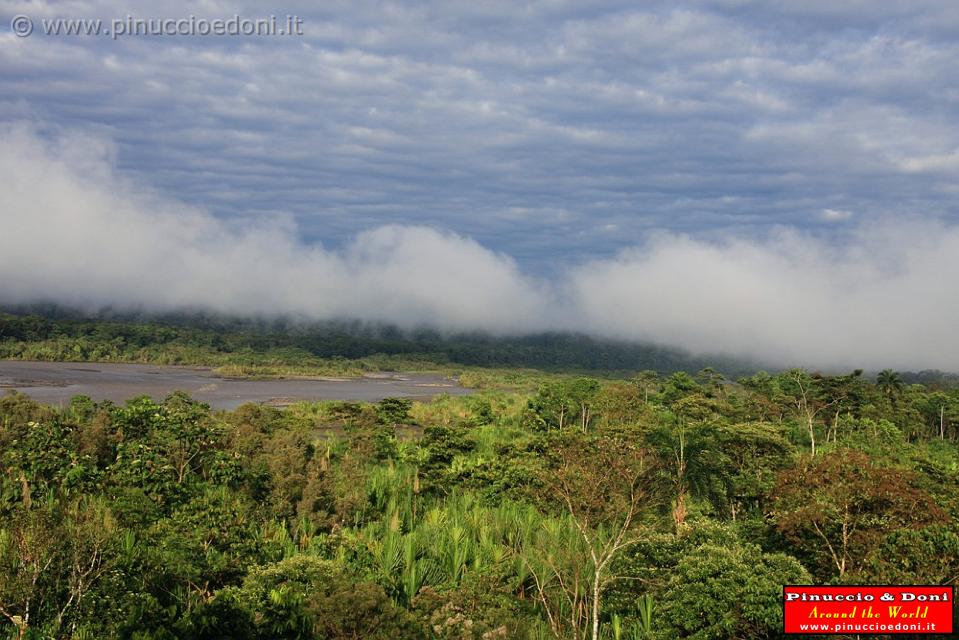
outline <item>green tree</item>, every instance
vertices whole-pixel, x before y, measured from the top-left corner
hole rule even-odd
[[[555,442],[549,456],[556,462],[542,481],[565,508],[567,518],[553,523],[552,527],[545,530],[549,536],[521,554],[526,567],[534,577],[537,594],[555,634],[569,633],[575,637],[587,635],[594,640],[599,639],[603,597],[607,589],[621,577],[613,572],[613,565],[626,549],[638,542],[641,535],[638,520],[641,510],[650,498],[652,482],[652,465],[648,453],[627,441],[615,438],[578,438]],[[558,599],[548,595],[551,585],[559,587],[562,597]]]
[[[387,640],[422,637],[409,613],[392,603],[379,586],[352,580],[336,563],[305,555],[298,555],[271,565],[254,569],[239,588],[228,589],[216,596],[233,604],[232,608],[246,613],[255,638],[271,639],[316,637],[334,640],[349,640],[360,638]]]
[[[716,429],[713,465],[718,465],[726,475],[727,501],[731,518],[735,521],[741,513],[750,512],[763,515],[768,497],[775,486],[778,474],[789,465],[795,450],[793,445],[784,437],[781,427],[764,423],[740,423],[733,425],[721,425]]]
[[[376,407],[377,416],[382,423],[395,426],[399,424],[408,424],[412,422],[410,411],[413,402],[409,399],[403,398],[388,397],[380,401]]]
[[[663,403],[671,407],[674,403],[687,396],[701,391],[700,386],[691,375],[683,371],[679,371],[671,375],[667,378],[663,387],[662,396]]]
[[[706,543],[688,552],[670,572],[669,582],[663,595],[662,618],[672,637],[686,637],[699,640],[707,640],[727,638],[760,639],[777,635],[782,630],[782,611],[781,596],[783,584],[807,584],[813,581],[800,563],[788,555],[763,553],[758,546],[739,543],[731,546]]]
[[[527,427],[536,430],[562,429],[571,424],[577,426],[584,433],[588,430],[593,416],[593,402],[600,387],[598,382],[591,378],[580,377],[575,379],[550,382],[542,384],[535,395],[529,400],[524,415],[524,422]]]
[[[631,378],[630,382],[636,385],[640,390],[645,404],[649,404],[650,396],[658,393],[661,386],[659,376],[657,372],[650,370],[643,370]]]
[[[948,433],[954,431],[955,425],[959,424],[959,396],[955,392],[950,394],[940,390],[922,395],[918,408],[922,415],[925,423],[929,426],[931,431],[941,440],[945,440]]]
[[[861,371],[855,372],[849,376],[831,378],[818,373],[811,374],[802,369],[793,369],[779,376],[778,385],[795,418],[804,424],[810,445],[810,455],[815,457],[817,450],[817,426],[830,411],[836,411],[837,415],[850,392],[852,382],[860,375]]]
[[[773,515],[781,532],[810,562],[820,579],[835,577],[843,579],[849,574],[858,575],[889,533],[904,528],[918,528],[944,522],[948,517],[926,492],[916,487],[916,477],[908,471],[884,468],[865,455],[856,451],[841,449],[816,459],[806,458],[797,469],[782,472],[774,493],[775,499]]]
[[[725,486],[727,482],[725,471],[720,464],[722,457],[717,445],[715,427],[705,424],[688,424],[681,419],[675,422],[661,424],[649,432],[647,439],[659,462],[657,466],[660,476],[660,483],[666,485],[671,493],[673,525],[679,530],[686,526],[686,519],[689,513],[689,497],[699,497],[710,499],[714,504],[723,502],[726,493]]]
[[[905,386],[900,374],[891,369],[884,369],[878,373],[876,383],[878,388],[887,396],[894,399],[902,392]]]
[[[50,499],[38,506],[17,509],[9,520],[0,527],[0,614],[18,629],[18,637],[24,638],[31,629],[43,629],[46,634],[54,637],[75,631],[79,622],[78,616],[100,579],[110,568],[110,549],[115,537],[116,527],[110,511],[100,500],[83,498],[63,505]]]
[[[473,451],[476,447],[475,441],[471,439],[466,429],[462,427],[430,426],[424,429],[424,434],[419,444],[416,458],[418,465],[418,474],[423,480],[423,490],[435,493],[447,493],[450,488],[447,483],[450,477],[451,464],[457,457]]]

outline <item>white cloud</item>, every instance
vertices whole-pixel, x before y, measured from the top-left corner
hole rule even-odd
[[[356,318],[411,327],[425,325],[446,329],[516,333],[549,329],[568,329],[633,340],[648,340],[704,352],[726,352],[803,365],[959,369],[959,300],[951,283],[959,279],[959,227],[919,220],[888,220],[861,226],[838,246],[796,230],[782,230],[764,241],[731,237],[712,242],[669,233],[611,258],[578,264],[549,282],[526,275],[513,260],[462,235],[420,226],[384,225],[359,234],[338,251],[302,242],[290,218],[269,216],[254,223],[222,220],[164,197],[117,173],[112,145],[101,137],[71,133],[41,136],[30,126],[18,125],[0,130],[0,174],[6,178],[0,197],[0,304],[53,300],[94,310],[102,305],[157,310],[197,307],[241,314],[287,314],[307,318]]]
[[[788,231],[765,242],[730,239],[718,244],[669,235],[640,250],[628,250],[615,259],[582,265],[571,272],[572,294],[582,315],[580,325],[605,335],[659,341],[703,352],[719,351],[758,356],[778,362],[822,366],[849,366],[958,369],[959,347],[953,328],[959,324],[959,299],[947,284],[959,276],[959,263],[949,256],[959,255],[959,228],[926,223],[885,221],[870,228],[862,228],[840,249],[807,235]]]
[[[940,171],[952,173],[959,173],[959,152],[948,154],[938,154],[921,157],[908,158],[901,161],[900,165],[903,171],[910,173],[916,173],[928,171]]]
[[[289,219],[267,218],[254,225],[233,223],[142,191],[144,187],[114,175],[107,147],[97,138],[64,135],[46,142],[23,126],[2,131],[5,142],[0,153],[0,170],[8,182],[0,195],[4,232],[0,238],[0,300],[11,302],[54,300],[92,310],[105,305],[161,310],[195,306],[235,313],[284,314],[316,318],[361,318],[406,326],[431,325],[458,330],[523,331],[539,326],[544,294],[533,281],[521,275],[513,261],[459,235],[416,226],[385,226],[359,235],[341,252],[301,244]]]
[[[824,221],[829,222],[839,222],[847,220],[853,217],[853,213],[851,211],[831,208],[825,208],[821,210],[819,217]]]

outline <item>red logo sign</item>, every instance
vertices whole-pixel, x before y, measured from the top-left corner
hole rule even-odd
[[[788,634],[952,634],[954,626],[953,614],[954,588],[950,586],[820,586],[786,585],[783,592],[784,632]]]

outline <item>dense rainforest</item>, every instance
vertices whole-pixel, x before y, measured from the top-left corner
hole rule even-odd
[[[13,392],[0,399],[0,636],[12,638],[773,638],[781,628],[781,587],[789,583],[954,584],[959,573],[959,393],[906,384],[891,370],[872,383],[858,372],[829,377],[798,370],[729,380],[709,369],[663,376],[647,372],[622,380],[544,374],[527,388],[490,388],[460,399],[443,396],[427,403],[391,398],[375,404],[338,402],[302,403],[282,410],[250,404],[218,413],[178,392],[159,402],[140,397],[119,405],[77,397],[65,409],[51,409]]]
[[[44,313],[0,313],[0,358],[214,365],[233,375],[272,375],[301,372],[353,375],[381,369],[413,369],[464,366],[622,372],[649,369],[662,372],[695,371],[710,365],[733,375],[755,371],[759,367],[743,360],[716,356],[693,356],[678,349],[600,339],[580,334],[550,333],[512,337],[497,337],[484,334],[445,334],[432,330],[402,331],[394,327],[353,322],[307,322],[279,319],[263,320],[196,314],[175,314],[142,318],[126,315],[86,317],[65,309],[43,309]]]
[[[460,372],[467,369],[523,369],[559,372],[577,371],[606,376],[626,376],[646,369],[666,373],[713,368],[733,378],[776,368],[774,363],[763,363],[719,355],[692,355],[676,348],[603,339],[576,333],[546,333],[522,336],[492,336],[484,333],[448,334],[426,329],[406,331],[390,326],[353,322],[306,322],[280,318],[256,319],[195,313],[142,316],[112,313],[89,316],[61,306],[0,310],[0,358],[57,361],[89,361],[213,366],[222,374],[249,377],[305,374],[360,375],[370,371],[439,369]],[[959,374],[928,370],[900,373],[901,380],[937,388],[959,387]]]

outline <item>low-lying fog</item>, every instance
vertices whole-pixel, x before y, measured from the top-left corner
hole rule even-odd
[[[534,277],[509,257],[458,234],[434,228],[392,225],[367,230],[336,251],[301,241],[291,220],[275,216],[252,222],[225,221],[132,183],[116,172],[109,143],[70,132],[53,139],[37,135],[29,125],[11,125],[0,131],[0,173],[5,179],[0,195],[0,304],[55,302],[91,310],[107,305],[122,309],[167,311],[189,307],[236,314],[286,314],[311,319],[360,319],[402,326],[513,334],[557,329],[678,346],[697,352],[719,352],[805,366],[959,370],[959,293],[959,226],[925,220],[887,220],[865,223],[839,243],[786,228],[760,240],[730,235],[707,240],[662,233],[613,257],[575,265],[550,277]]]

